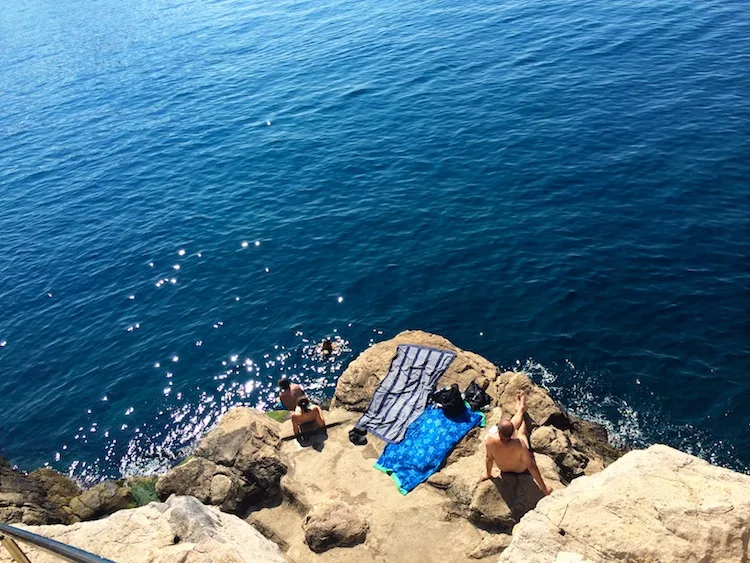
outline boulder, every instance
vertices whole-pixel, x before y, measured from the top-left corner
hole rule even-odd
[[[574,416],[570,416],[572,425],[570,436],[572,446],[591,460],[601,464],[602,468],[607,466],[621,457],[627,450],[615,447],[610,444],[608,434],[606,428],[600,424],[582,419]],[[589,474],[589,469],[588,465],[586,469],[586,474]]]
[[[563,561],[605,561],[679,563],[707,561],[725,563],[747,560],[750,523],[750,476],[713,466],[703,460],[662,445],[656,445],[647,449],[628,453],[598,474],[577,479],[568,487],[542,500],[533,511],[526,514],[514,530],[511,544],[502,554],[500,561],[504,563],[549,563]]]
[[[252,492],[251,488],[238,471],[232,468],[221,466],[211,461],[198,457],[191,457],[185,462],[169,471],[157,480],[156,493],[160,499],[166,499],[172,495],[187,495],[195,497],[203,503],[220,507],[223,511],[233,513],[246,504],[248,495]]]
[[[12,468],[5,459],[0,458],[0,522],[9,524],[20,523],[35,525],[66,523],[70,520],[68,515],[64,512],[49,498],[42,482]]]
[[[527,401],[527,412],[533,428],[545,425],[552,425],[561,429],[570,428],[571,424],[570,417],[564,409],[550,397],[547,391],[533,383],[524,372],[505,372],[500,375],[491,386],[494,390],[494,394],[497,398],[496,404],[500,406],[505,416],[510,417],[516,410],[516,396],[522,390],[526,393]]]
[[[37,481],[45,492],[48,499],[59,507],[63,507],[69,504],[70,500],[81,493],[80,487],[70,478],[50,468],[41,468],[31,472],[28,476],[33,480]]]
[[[510,544],[511,536],[507,534],[486,534],[473,551],[469,553],[469,557],[473,559],[481,559],[500,554]]]
[[[553,426],[542,426],[537,428],[532,432],[530,440],[534,451],[542,453],[553,459],[560,469],[561,475],[566,482],[583,475],[590,459],[572,446],[569,431],[563,431]]]
[[[165,499],[172,494],[195,496],[203,502],[218,506],[226,512],[243,512],[249,505],[277,497],[280,493],[280,480],[287,470],[287,465],[280,457],[279,424],[259,410],[239,406],[227,412],[221,419],[218,426],[204,436],[196,449],[193,457],[186,462],[174,468],[158,480],[156,489],[160,499]]]
[[[369,527],[365,519],[351,506],[341,501],[331,501],[318,504],[306,515],[303,524],[306,543],[313,552],[320,553],[335,547],[352,547],[365,541]]]
[[[106,481],[96,485],[70,500],[69,509],[75,521],[82,521],[92,520],[106,516],[122,509],[135,507],[135,501],[129,487],[123,486],[123,482]]]
[[[50,526],[28,527],[29,531],[63,542],[119,563],[283,563],[285,559],[277,546],[266,539],[250,525],[235,516],[222,513],[214,508],[204,506],[194,498],[173,496],[166,503],[153,503],[137,509],[118,512],[104,519],[67,526]],[[60,559],[25,545],[24,550],[34,563],[54,563]],[[10,563],[11,559],[5,550],[0,550],[0,563]]]

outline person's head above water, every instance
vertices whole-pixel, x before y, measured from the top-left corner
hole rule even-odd
[[[278,388],[279,387],[282,391],[286,391],[290,389],[290,382],[286,378],[282,378],[277,381]]]
[[[306,412],[309,408],[309,406],[310,402],[308,398],[303,396],[297,402],[297,406],[304,412]]]
[[[515,428],[511,421],[506,419],[500,422],[498,426],[500,435],[502,440],[506,441],[510,439],[513,435]]]

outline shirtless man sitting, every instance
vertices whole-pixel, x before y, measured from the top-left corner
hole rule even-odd
[[[278,399],[288,411],[295,411],[299,399],[305,396],[305,392],[301,386],[297,384],[291,383],[285,378],[281,378],[277,383],[281,391]]]
[[[526,396],[524,391],[520,391],[517,396],[517,411],[510,420],[504,420],[489,430],[485,441],[486,453],[486,470],[480,479],[480,481],[496,477],[492,472],[494,463],[502,472],[515,473],[530,473],[538,486],[545,495],[549,495],[551,491],[545,484],[535,461],[533,453],[530,448],[525,420],[526,406]]]

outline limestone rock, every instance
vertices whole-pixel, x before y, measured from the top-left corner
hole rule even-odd
[[[196,450],[195,455],[212,461],[218,464],[235,468],[250,482],[265,490],[267,494],[278,490],[279,482],[287,469],[286,464],[279,457],[279,424],[270,419],[265,413],[252,408],[240,407],[228,411],[222,418],[218,426],[204,437]]]
[[[100,518],[126,508],[132,508],[134,504],[134,499],[129,488],[125,487],[120,482],[106,481],[96,485],[70,500],[69,505],[70,510],[76,520],[85,521]]]
[[[590,459],[591,461],[596,460],[605,467],[620,458],[625,452],[621,449],[615,448],[609,443],[607,430],[602,425],[573,416],[571,416],[572,426],[570,438],[573,447]]]
[[[43,486],[39,481],[13,469],[5,459],[0,458],[0,522],[9,524],[20,523],[35,525],[65,523],[69,521],[67,515],[59,509],[57,505],[49,499]]]
[[[492,386],[498,403],[506,417],[510,417],[516,410],[516,397],[519,391],[525,391],[527,399],[527,411],[533,427],[547,425],[552,425],[562,429],[570,428],[571,422],[569,416],[565,410],[551,398],[547,391],[534,384],[524,372],[505,372],[499,376]]]
[[[45,492],[49,500],[59,507],[63,507],[69,503],[71,499],[81,493],[80,487],[70,478],[50,468],[40,468],[30,473],[29,478],[37,481]]]
[[[255,409],[240,407],[228,411],[221,419],[218,426],[204,436],[198,446],[193,457],[185,463],[176,467],[160,478],[157,484],[157,493],[160,499],[166,499],[170,494],[191,495],[206,503],[218,506],[226,512],[242,512],[251,504],[278,496],[280,479],[287,472],[287,466],[279,455],[279,423],[272,420],[264,413]]]
[[[306,543],[313,552],[320,553],[334,547],[351,547],[365,541],[369,527],[366,521],[352,506],[340,501],[333,501],[318,504],[309,512],[305,518],[303,525]]]
[[[160,478],[156,485],[156,491],[159,498],[164,500],[174,494],[179,495],[187,495],[195,497],[203,503],[218,506],[225,512],[235,512],[246,503],[248,495],[259,492],[252,489],[237,471],[232,468],[220,466],[213,462],[199,457],[192,457],[182,464],[174,468]]]
[[[568,431],[562,431],[552,426],[542,426],[535,429],[531,435],[531,445],[535,452],[540,452],[552,458],[559,467],[562,477],[568,482],[584,474],[585,469],[590,459],[572,446]]]
[[[507,534],[486,534],[476,548],[469,553],[469,557],[475,559],[481,559],[500,554],[510,544],[511,536]]]
[[[748,538],[750,527],[750,476],[713,466],[702,460],[662,445],[657,445],[644,450],[630,452],[598,474],[577,479],[567,488],[544,499],[515,527],[511,544],[503,553],[500,561],[506,563],[548,563],[564,561],[650,561],[664,563],[687,563],[703,561],[726,563],[746,560],[748,556]]]
[[[447,386],[457,382],[463,391],[473,379],[485,377],[493,381],[498,373],[497,368],[487,360],[476,354],[459,349],[446,339],[440,336],[420,331],[406,331],[389,340],[378,343],[366,350],[351,362],[339,379],[331,406],[361,412],[365,411],[376,388],[387,374],[399,344],[410,344],[450,350],[456,352],[456,357],[438,382],[438,387]],[[488,391],[492,396],[493,390]]]
[[[281,563],[285,560],[278,547],[264,538],[251,526],[235,516],[221,513],[217,509],[203,505],[193,498],[174,496],[164,503],[153,503],[137,509],[121,511],[103,519],[66,526],[43,526],[26,528],[33,532],[66,543],[120,563]],[[24,545],[24,550],[34,563],[56,563],[59,559]],[[0,550],[0,563],[11,563],[7,551]]]

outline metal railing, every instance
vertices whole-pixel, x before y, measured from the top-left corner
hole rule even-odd
[[[63,560],[73,563],[115,563],[110,560],[92,554],[85,551],[51,539],[5,524],[0,524],[0,544],[6,548],[14,560],[18,563],[32,563],[19,547],[17,542],[31,545]]]

